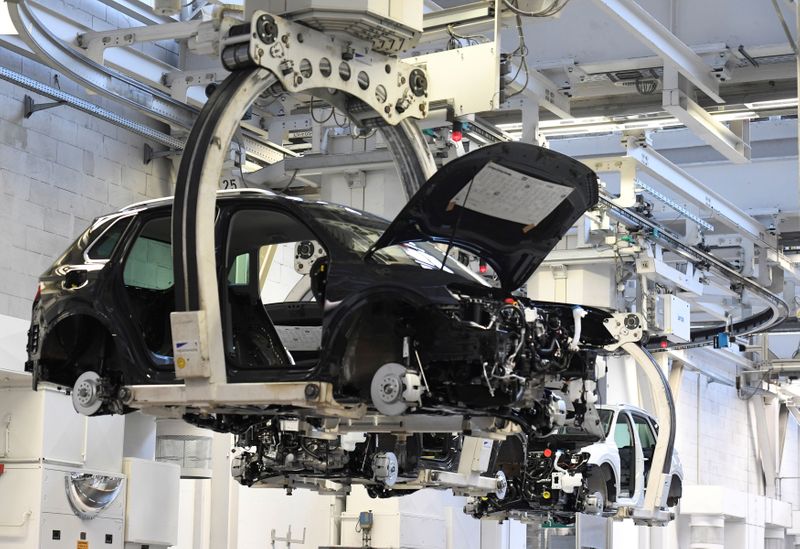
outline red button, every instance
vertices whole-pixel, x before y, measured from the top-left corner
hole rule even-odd
[[[552,450],[548,448],[546,448],[545,450],[544,448],[543,454],[546,458],[550,458],[552,455]]]

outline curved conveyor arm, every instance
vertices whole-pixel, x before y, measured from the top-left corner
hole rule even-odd
[[[222,167],[229,145],[240,120],[253,101],[276,82],[275,76],[263,68],[250,68],[234,72],[220,85],[203,108],[188,138],[178,171],[172,221],[173,251],[177,311],[202,311],[204,315],[201,338],[207,342],[206,355],[210,368],[210,383],[225,384],[226,378],[216,266],[214,227],[216,192]],[[407,120],[394,127],[383,128],[389,146],[398,162],[399,171],[405,189],[409,192],[419,188],[434,169],[434,164],[420,131],[414,122]]]
[[[634,519],[654,523],[662,523],[670,520],[667,502],[671,480],[671,470],[676,428],[676,414],[674,400],[667,377],[650,353],[639,344],[634,342],[622,343],[621,348],[631,356],[646,376],[652,390],[659,430],[648,477],[645,482],[647,487],[643,508],[634,510]]]
[[[411,198],[420,188],[436,171],[436,166],[423,135],[416,123],[407,119],[395,126],[383,125],[380,129],[389,150],[396,164],[407,199]]]

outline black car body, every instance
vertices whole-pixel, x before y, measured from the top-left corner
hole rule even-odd
[[[503,331],[476,328],[512,299],[528,304],[525,298],[513,296],[575,220],[598,199],[595,174],[576,161],[538,147],[507,144],[482,149],[445,166],[415,195],[391,226],[378,217],[342,206],[248,190],[219,193],[216,225],[218,262],[229,383],[324,379],[334,381],[342,395],[361,396],[377,366],[402,359],[402,339],[410,335],[426,368],[429,383],[461,383],[454,371],[470,371],[469,378],[482,377],[482,363],[493,358],[504,342]],[[28,368],[38,380],[71,387],[82,372],[102,368],[126,385],[175,383],[169,320],[174,301],[168,252],[171,199],[163,199],[135,205],[96,220],[40,278],[30,335]],[[452,208],[450,201],[488,161],[570,186],[575,190],[536,227],[523,231],[518,223],[486,216],[463,207]],[[310,269],[311,290],[317,300],[259,306],[255,276],[245,286],[229,283],[231,269],[241,254],[254,254],[260,246],[281,241],[316,241],[327,251]],[[323,326],[320,350],[290,358],[277,336],[274,324],[288,323]],[[422,241],[448,243],[484,258],[498,274],[500,288],[483,285],[451,256],[442,270],[441,251]],[[582,333],[584,347],[601,346],[611,341],[601,322],[609,314],[591,309]],[[466,387],[458,399],[468,406],[492,406],[512,403],[514,391],[493,398],[486,387]],[[572,306],[538,303],[538,310],[557,317],[567,338],[572,330]],[[145,244],[153,283],[137,285],[133,257]],[[557,369],[580,368],[580,353],[573,353]],[[249,260],[251,271],[258,262]]]
[[[584,393],[568,398],[558,392],[570,382],[594,381],[595,355],[613,341],[603,323],[611,313],[592,308],[532,301],[517,292],[564,234],[598,198],[597,176],[580,162],[532,145],[509,143],[482,148],[445,165],[423,186],[391,224],[373,215],[346,207],[254,190],[218,193],[216,233],[217,266],[228,383],[317,380],[332,382],[338,401],[364,403],[383,415],[408,413],[484,415],[521,425],[524,433],[494,455],[495,464],[517,462],[510,483],[520,501],[530,502],[527,490],[539,490],[525,465],[528,455],[552,447],[576,449],[587,442],[551,439],[562,422],[600,434],[599,421]],[[170,198],[129,207],[99,219],[42,275],[34,306],[27,365],[36,383],[48,382],[70,389],[83,372],[96,372],[115,387],[177,383],[168,315],[175,307],[170,254]],[[240,447],[253,448],[240,460],[238,479],[247,485],[272,477],[361,478],[374,483],[374,475],[362,465],[390,448],[400,455],[400,477],[414,478],[420,467],[452,468],[461,443],[450,435],[412,437],[397,450],[400,438],[371,435],[346,456],[338,445],[282,431],[279,419],[293,411],[266,407],[200,415],[188,411],[184,418],[205,427],[238,433]],[[260,271],[265,247],[295,243],[295,264],[307,274],[308,288],[288,301],[262,304]],[[397,369],[413,371],[422,379],[412,402],[380,398],[393,389]],[[480,257],[496,272],[498,284],[491,286],[456,260],[458,250]],[[286,350],[286,329],[321,330],[319,345]],[[275,448],[295,448],[291,464],[274,458]],[[107,402],[97,413],[127,411],[120,403]],[[537,508],[557,508],[560,499],[540,500]],[[579,457],[564,455],[577,468],[586,465]],[[394,494],[383,485],[376,495]]]

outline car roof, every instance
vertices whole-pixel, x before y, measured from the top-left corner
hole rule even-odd
[[[273,199],[285,199],[297,201],[303,201],[303,199],[298,197],[291,197],[283,196],[268,190],[252,188],[217,190],[217,198],[229,197],[258,196]],[[128,205],[117,211],[120,212],[128,212],[138,210],[144,210],[170,204],[174,201],[174,195],[143,201]]]
[[[630,411],[637,412],[647,417],[654,418],[654,416],[649,412],[639,407],[635,406],[631,404],[605,404],[599,405],[599,404],[595,407],[599,409],[617,411],[626,410]]]

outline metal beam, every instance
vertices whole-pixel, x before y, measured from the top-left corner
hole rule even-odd
[[[523,99],[532,99],[538,101],[540,105],[560,118],[572,118],[570,111],[570,98],[563,93],[557,84],[539,71],[529,67],[527,79],[524,72],[520,71],[516,79],[508,84],[508,88],[514,93],[519,91]],[[512,73],[516,75],[518,67],[512,67]],[[514,97],[508,103],[514,106]]]
[[[74,81],[90,91],[102,94],[179,129],[190,129],[194,123],[197,109],[173,98],[160,89],[162,77],[165,72],[174,71],[174,67],[162,63],[131,48],[118,48],[108,55],[110,68],[91,60],[69,45],[70,40],[87,29],[67,19],[61,14],[30,0],[9,3],[9,12],[25,43],[38,55],[39,61],[62,72]],[[262,162],[272,163],[297,154],[269,141],[253,126],[242,122],[242,145],[249,157]],[[124,67],[130,76],[114,69]],[[133,73],[133,67],[140,71]]]
[[[690,48],[680,40],[669,30],[633,0],[595,0],[596,3],[625,27],[638,39],[654,51],[660,55],[665,65],[672,65],[696,86],[717,103],[725,103],[719,94],[719,83],[712,73],[712,69]]]
[[[201,26],[206,26],[213,32],[213,22],[189,21],[191,22],[177,22],[103,31],[87,31],[77,35],[77,42],[80,47],[86,50],[90,58],[99,63],[103,62],[105,49],[130,46],[136,43],[160,41],[165,40],[178,40],[187,39],[197,35]]]
[[[147,25],[167,23],[176,21],[172,17],[158,15],[154,13],[152,5],[138,0],[98,0],[102,3],[111,8],[124,14],[129,17]]]
[[[26,0],[22,2],[8,2],[9,12],[21,37],[38,55],[45,64],[60,71],[74,81],[88,89],[105,95],[143,112],[163,122],[190,129],[196,116],[197,110],[173,99],[166,93],[139,81],[144,75],[133,78],[98,64],[82,56],[65,42],[68,33],[74,38],[78,33],[86,31],[86,29],[66,20],[58,14]],[[55,36],[51,26],[46,26],[39,17],[44,14],[51,25],[60,20],[63,26],[64,37]],[[167,70],[166,66],[162,69],[155,68],[153,73],[149,75],[151,80],[160,80],[162,74]]]
[[[748,140],[737,134],[724,124],[713,117],[703,108],[691,99],[680,84],[682,77],[673,67],[665,67],[664,74],[664,88],[662,94],[662,107],[676,118],[700,138],[732,162],[740,164],[749,162],[751,157],[751,148]],[[742,124],[742,131],[747,131],[748,127],[744,125],[744,121],[738,121]]]
[[[751,427],[754,432],[754,442],[756,454],[760,464],[764,479],[765,485],[765,496],[774,498],[776,494],[776,489],[777,469],[775,465],[775,449],[768,430],[767,424],[768,420],[764,403],[762,399],[754,397],[747,401],[751,420]]]
[[[768,248],[776,248],[776,240],[774,236],[768,234],[764,226],[737,206],[721,195],[710,189],[686,172],[652,149],[639,146],[628,148],[627,156],[635,159],[638,163],[638,169],[652,176],[669,189],[695,204],[710,210],[712,218],[738,232],[750,240]]]

